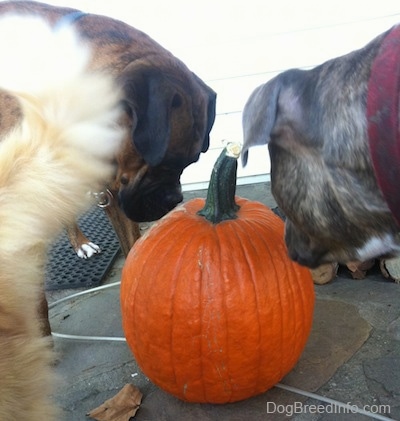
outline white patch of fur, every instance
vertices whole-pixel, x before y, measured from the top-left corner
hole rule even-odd
[[[80,246],[77,252],[78,257],[82,258],[83,259],[87,259],[91,257],[96,254],[99,254],[101,251],[100,247],[92,242],[88,242],[90,243],[85,243]]]
[[[400,250],[400,246],[398,244],[392,236],[388,234],[381,237],[373,237],[368,240],[362,247],[356,250],[358,257],[358,261],[364,261],[388,254],[399,254]]]

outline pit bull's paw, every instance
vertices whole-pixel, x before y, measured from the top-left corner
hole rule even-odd
[[[91,257],[96,254],[100,254],[101,250],[99,246],[91,242],[89,242],[81,245],[76,251],[78,257],[85,259],[87,259]]]

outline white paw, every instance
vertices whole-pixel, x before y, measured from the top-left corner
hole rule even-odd
[[[95,254],[97,254],[101,252],[101,250],[99,246],[91,242],[87,243],[85,243],[81,245],[81,247],[77,250],[77,254],[79,258],[87,259],[94,255]]]

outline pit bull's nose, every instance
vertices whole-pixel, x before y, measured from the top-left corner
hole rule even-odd
[[[322,264],[321,257],[322,259],[322,254],[316,254],[309,250],[301,250],[289,249],[289,255],[292,260],[301,265],[313,269],[321,265]]]

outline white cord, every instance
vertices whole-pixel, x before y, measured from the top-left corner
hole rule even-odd
[[[126,339],[123,337],[111,337],[93,336],[73,335],[54,332],[52,332],[52,336],[63,339],[67,339],[85,341],[107,341],[122,342],[126,342]]]
[[[279,383],[275,385],[275,387],[310,398],[327,403],[334,405],[347,410],[352,413],[359,413],[368,417],[382,421],[394,421],[393,419],[382,415],[373,413],[365,410],[355,405],[346,404],[329,398],[327,397],[318,395],[311,392],[304,391],[295,387],[289,386]]]
[[[92,293],[98,291],[106,289],[112,287],[120,285],[120,281],[113,283],[93,288],[73,294],[55,301],[54,303],[49,304],[48,308],[51,309],[61,303],[76,297]]]
[[[126,342],[126,339],[123,337],[109,337],[95,336],[73,335],[60,333],[52,331],[52,336],[63,339],[77,340],[80,341],[99,341]],[[120,285],[120,281],[117,282],[97,287],[87,290],[76,293],[60,299],[54,302],[49,305],[49,309],[53,308],[59,304],[69,300],[77,297],[95,292],[109,288]]]

